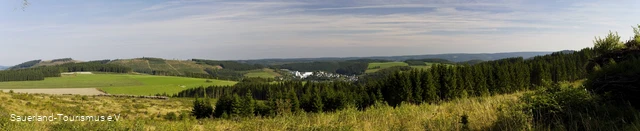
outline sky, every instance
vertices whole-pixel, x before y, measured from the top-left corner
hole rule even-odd
[[[187,59],[196,58],[222,60],[231,60],[273,58],[346,57],[432,54],[449,53],[490,53],[501,52],[577,50],[591,46],[595,36],[604,36],[610,31],[617,31],[625,41],[632,35],[632,27],[640,23],[640,1],[636,0],[415,0],[207,0],[149,0],[141,1],[119,0],[28,0],[30,5],[23,9],[21,0],[5,0],[0,3],[0,65],[13,65],[30,60],[41,59],[71,58],[82,60],[120,59],[146,57],[158,57],[168,59]]]

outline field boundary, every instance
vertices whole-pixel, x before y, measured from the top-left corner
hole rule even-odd
[[[169,98],[170,97],[162,96],[152,96],[136,95],[131,95],[115,94],[100,94],[98,95],[94,95],[94,96],[111,97],[116,97],[133,98],[140,98],[153,99],[157,99],[168,100]]]

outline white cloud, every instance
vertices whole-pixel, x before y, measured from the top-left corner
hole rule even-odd
[[[124,16],[103,16],[107,21],[93,23],[66,25],[55,24],[34,26],[29,28],[4,28],[4,32],[28,31],[41,32],[49,32],[52,36],[42,36],[41,40],[73,47],[77,46],[91,48],[115,45],[123,45],[129,48],[143,48],[154,51],[132,53],[136,55],[151,54],[166,51],[182,51],[203,52],[207,50],[218,51],[211,54],[193,54],[184,57],[211,57],[221,59],[276,57],[294,55],[289,49],[300,47],[310,47],[323,48],[336,47],[353,48],[362,47],[362,50],[353,50],[342,55],[375,55],[379,53],[366,50],[366,48],[391,48],[396,47],[411,48],[416,50],[391,52],[386,54],[420,54],[468,52],[539,51],[547,51],[569,49],[579,49],[590,45],[593,36],[607,33],[609,29],[621,32],[629,32],[629,26],[640,20],[636,17],[628,17],[632,14],[640,14],[638,10],[631,9],[632,5],[594,3],[575,3],[570,6],[552,10],[529,8],[520,1],[463,3],[459,1],[430,3],[407,1],[390,4],[383,2],[356,3],[345,7],[314,7],[314,2],[289,2],[283,1],[269,2],[187,1],[173,1],[154,5],[145,6]],[[394,13],[388,14],[364,13],[350,13],[349,10],[370,9],[403,9],[405,8],[426,8],[421,12]],[[104,50],[115,52],[124,49],[113,47],[105,47]],[[276,54],[255,54],[267,50],[274,49]],[[23,40],[18,39],[9,42],[40,42],[37,40]],[[239,50],[257,52],[235,54]],[[226,53],[230,55],[218,55]]]

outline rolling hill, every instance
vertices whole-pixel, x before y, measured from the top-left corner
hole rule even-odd
[[[0,82],[0,90],[5,89],[46,89],[69,88],[97,88],[110,94],[150,95],[153,95],[159,93],[164,93],[171,94],[176,93],[185,89],[202,86],[219,85],[233,85],[238,82],[231,81],[208,79],[191,78],[167,76],[142,75],[122,74],[80,74],[78,75],[64,75],[61,77],[55,77],[47,78],[42,81],[24,81],[4,82]]]
[[[310,62],[323,61],[341,61],[363,59],[387,60],[390,61],[403,61],[411,59],[427,59],[432,58],[443,59],[448,60],[454,62],[461,62],[475,60],[487,61],[513,57],[519,57],[528,58],[543,55],[550,54],[553,52],[508,52],[506,53],[463,53],[441,54],[419,55],[390,56],[383,56],[361,57],[336,57],[314,58],[294,58],[272,59],[267,59],[245,60],[238,60],[239,62],[251,64],[274,65],[278,65],[290,63]]]
[[[44,66],[50,66],[59,65],[67,63],[78,63],[83,61],[72,60],[74,59],[68,58],[60,58],[62,59],[44,60],[33,60],[25,62],[22,63],[5,69],[21,69],[37,67]]]
[[[271,70],[260,65],[252,65],[230,61],[222,61],[198,59],[186,60],[168,60],[160,58],[142,57],[144,58],[125,59],[107,60],[87,61],[90,62],[96,62],[106,64],[113,64],[131,68],[133,72],[147,74],[173,76],[194,76],[194,74],[199,75],[208,75],[215,72],[215,77],[218,78],[226,77],[230,73],[235,75],[239,80],[244,75],[248,75],[245,77],[257,77],[272,78],[281,75]],[[74,60],[70,58],[62,58],[64,59],[44,60],[32,60],[7,68],[13,70],[32,68],[44,66],[51,66],[60,65],[68,63],[82,63],[82,61]]]
[[[206,74],[205,69],[219,69],[222,67],[202,64],[197,64],[196,62],[188,60],[168,60],[157,58],[137,58],[133,59],[119,59],[108,62],[111,64],[115,64],[124,66],[132,68],[136,72],[143,73],[152,74],[153,71],[167,72],[167,73],[180,75],[186,73],[184,72],[199,73]]]

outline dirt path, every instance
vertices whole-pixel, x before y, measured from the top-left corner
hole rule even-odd
[[[183,75],[182,73],[175,68],[170,64],[165,61],[165,64],[169,65],[169,67],[170,67],[178,73],[178,74]]]
[[[152,69],[148,60],[145,60],[145,61],[147,64],[148,68],[152,71],[154,70]]]
[[[0,89],[1,90],[4,92],[10,92],[10,90],[13,90],[13,92],[20,93],[28,93],[32,94],[36,93],[49,94],[54,94],[58,95],[67,94],[89,95],[94,95],[107,94],[105,93],[104,93],[95,88],[58,88],[54,89]]]

